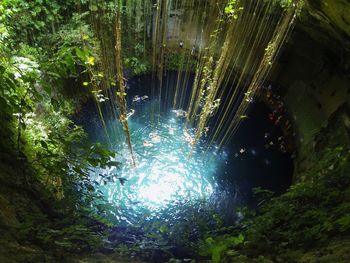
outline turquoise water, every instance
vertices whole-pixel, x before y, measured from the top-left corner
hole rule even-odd
[[[100,175],[106,174],[113,175],[114,181],[101,186],[99,190],[103,192],[110,203],[118,207],[128,207],[134,209],[147,209],[151,211],[163,210],[166,206],[180,202],[194,202],[200,200],[209,200],[217,186],[215,176],[226,161],[226,154],[217,152],[215,147],[208,149],[205,142],[205,138],[194,148],[193,143],[194,130],[186,127],[182,112],[171,110],[161,115],[155,113],[158,106],[157,103],[142,102],[133,103],[128,121],[130,129],[136,165],[133,167],[131,156],[126,144],[124,136],[117,120],[111,120],[107,122],[110,139],[117,154],[115,160],[121,163],[119,168],[100,169],[93,175],[97,181],[102,182],[104,178]]]

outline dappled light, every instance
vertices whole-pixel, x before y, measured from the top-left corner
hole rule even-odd
[[[143,107],[142,112],[136,112],[128,120],[131,133],[136,164],[133,165],[124,144],[116,143],[115,148],[117,155],[115,160],[121,163],[121,168],[103,169],[98,171],[91,176],[98,174],[96,180],[103,180],[104,176],[111,173],[115,174],[114,182],[101,187],[112,204],[123,202],[123,205],[140,206],[155,209],[177,200],[209,199],[216,184],[215,175],[225,160],[224,153],[218,153],[217,148],[213,147],[209,151],[203,146],[198,148],[192,156],[188,155],[192,146],[191,142],[194,137],[193,129],[186,129],[184,120],[178,117],[175,112],[169,112],[161,116],[158,124],[152,124],[147,112],[151,112],[153,108],[157,107],[156,103],[149,102]],[[109,121],[106,126],[116,125],[115,121]],[[112,140],[117,138],[109,136]]]

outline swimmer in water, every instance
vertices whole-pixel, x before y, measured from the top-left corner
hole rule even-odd
[[[181,118],[186,118],[187,116],[187,112],[183,110],[179,109],[180,110],[175,110],[171,111],[174,112],[176,116],[176,117]]]
[[[135,97],[131,100],[134,102],[140,102],[141,101],[141,97],[139,95],[135,95],[137,96],[133,96]]]
[[[161,137],[156,133],[150,133],[149,138],[150,136],[151,141],[154,143],[159,143],[161,141]]]
[[[146,140],[144,141],[143,142],[143,146],[147,147],[151,147],[154,145],[152,143]]]
[[[132,110],[128,113],[127,114],[127,119],[133,115],[134,115],[135,111],[134,109],[130,109]]]

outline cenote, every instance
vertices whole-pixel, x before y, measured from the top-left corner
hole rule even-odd
[[[281,125],[270,120],[274,110],[269,108],[263,100],[253,102],[247,118],[242,124],[228,144],[224,147],[220,147],[214,142],[208,141],[211,136],[210,125],[206,134],[195,147],[193,143],[196,130],[186,122],[185,110],[175,109],[151,99],[152,83],[152,75],[143,75],[129,79],[127,84],[128,102],[128,120],[135,164],[128,148],[120,122],[115,117],[118,112],[111,112],[107,99],[100,109],[106,124],[101,123],[100,115],[92,99],[85,103],[76,115],[76,123],[83,126],[93,141],[105,144],[116,154],[112,161],[119,163],[114,167],[93,169],[90,176],[98,185],[98,189],[113,207],[114,220],[119,226],[112,232],[111,241],[120,239],[124,241],[134,238],[140,243],[149,241],[147,235],[151,234],[155,226],[164,231],[164,242],[175,255],[181,257],[192,257],[191,252],[178,248],[171,234],[168,241],[167,231],[175,226],[180,228],[194,218],[202,219],[211,215],[214,222],[207,221],[207,228],[220,217],[220,225],[229,225],[242,219],[242,214],[238,209],[246,206],[255,207],[262,201],[254,197],[253,190],[257,188],[269,190],[277,194],[283,193],[290,184],[293,171],[292,150],[287,148]],[[168,71],[164,77],[168,96],[172,97],[176,87],[176,81],[181,73]],[[153,260],[160,262],[169,256],[165,254],[160,247],[158,252],[153,255]],[[186,90],[190,93],[195,75],[190,74]],[[195,241],[200,236],[196,232],[192,237]]]
[[[228,145],[221,148],[214,142],[210,142],[210,123],[206,136],[200,141],[198,146],[194,147],[193,142],[195,133],[193,128],[186,123],[185,112],[181,109],[174,109],[166,105],[162,105],[159,113],[159,101],[150,99],[151,83],[152,75],[145,75],[129,79],[127,87],[129,116],[128,120],[135,161],[135,166],[126,143],[119,143],[125,141],[123,130],[119,122],[115,117],[117,113],[110,112],[108,100],[102,108],[102,115],[105,116],[106,127],[105,131],[93,101],[87,102],[76,116],[76,123],[82,125],[88,132],[92,140],[109,145],[110,149],[116,153],[114,161],[119,162],[120,166],[94,171],[91,176],[95,180],[104,185],[100,189],[110,202],[130,211],[122,215],[127,221],[127,214],[131,211],[137,213],[143,211],[154,214],[163,208],[178,203],[187,203],[203,201],[222,212],[226,218],[234,218],[235,208],[248,204],[257,205],[252,195],[252,189],[259,187],[281,194],[290,184],[293,171],[292,153],[280,148],[285,144],[285,139],[280,125],[274,123],[268,118],[272,111],[263,101],[254,102],[250,112],[250,116],[240,127]],[[176,81],[180,73],[176,72],[168,72],[165,78],[167,92],[175,90]],[[190,91],[194,78],[193,73],[187,85]]]
[[[46,1],[0,0],[0,262],[9,263],[311,263],[350,263],[350,93],[349,84],[350,2],[343,0],[89,0]]]

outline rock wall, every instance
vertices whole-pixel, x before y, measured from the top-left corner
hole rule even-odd
[[[316,24],[319,24],[319,27],[327,31],[331,37],[336,37],[340,40],[342,40],[342,35],[350,37],[350,0],[305,0],[305,8],[309,15],[315,20]]]
[[[314,0],[306,0],[304,9],[293,33],[273,70],[271,81],[279,88],[275,91],[281,93],[288,109],[293,117],[298,140],[298,156],[296,173],[301,169],[305,169],[304,161],[315,149],[315,136],[322,133],[322,128],[327,126],[329,118],[344,104],[350,103],[350,0],[328,0],[324,1]]]

